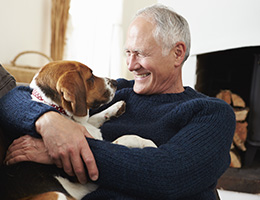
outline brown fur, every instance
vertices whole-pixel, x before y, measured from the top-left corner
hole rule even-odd
[[[21,200],[57,200],[58,198],[58,194],[55,192],[47,192],[45,193],[33,196],[20,199]],[[75,199],[71,197],[67,197],[67,200],[75,200]]]

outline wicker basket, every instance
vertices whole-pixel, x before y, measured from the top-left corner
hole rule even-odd
[[[36,51],[24,51],[20,53],[11,61],[11,64],[6,64],[8,65],[3,64],[4,68],[11,74],[13,75],[17,82],[28,83],[30,83],[35,74],[39,71],[39,67],[28,66],[24,65],[16,65],[16,60],[21,56],[25,54],[31,54],[31,53],[40,55],[46,58],[50,63],[52,60],[52,59],[46,55],[40,52]]]

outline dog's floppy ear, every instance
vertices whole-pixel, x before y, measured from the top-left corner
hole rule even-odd
[[[67,110],[68,110],[77,116],[84,116],[88,114],[87,111],[86,94],[85,85],[79,72],[75,70],[71,71],[69,71],[65,73],[61,76],[57,82],[56,87],[57,90],[61,95],[63,97],[61,101],[62,101],[62,106]]]

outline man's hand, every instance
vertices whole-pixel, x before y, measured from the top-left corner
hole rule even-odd
[[[71,176],[76,175],[80,183],[86,183],[87,181],[86,175],[83,162],[84,162],[87,168],[90,178],[94,181],[98,179],[98,171],[94,157],[92,153],[85,137],[92,137],[83,126],[72,121],[62,116],[58,113],[54,112],[47,112],[38,119],[35,124],[36,126],[36,131],[42,136],[44,144],[48,151],[49,155],[54,163],[59,167],[63,167],[64,171]]]
[[[42,139],[40,139],[34,138],[28,135],[25,135],[13,141],[13,142],[9,147],[6,154],[5,162],[7,165],[16,163],[24,161],[31,161],[40,163],[45,164],[54,164],[50,156],[49,155],[47,150],[44,144]]]

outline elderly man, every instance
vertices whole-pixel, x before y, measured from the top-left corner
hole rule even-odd
[[[230,162],[229,151],[235,127],[235,120],[233,111],[226,103],[218,99],[208,97],[195,91],[189,87],[183,87],[182,80],[182,65],[189,55],[190,43],[190,35],[188,25],[184,18],[165,6],[155,5],[139,11],[129,26],[125,47],[128,68],[134,74],[134,81],[119,79],[117,92],[114,101],[126,100],[126,112],[119,118],[106,122],[101,128],[105,141],[100,141],[93,139],[84,127],[66,119],[46,105],[39,104],[30,100],[30,90],[26,88],[15,89],[8,93],[0,102],[1,124],[15,137],[25,134],[33,136],[42,135],[42,140],[27,136],[19,138],[10,146],[6,160],[8,164],[29,160],[42,163],[55,163],[58,167],[62,167],[70,175],[76,175],[81,184],[87,181],[86,174],[101,187],[97,190],[87,195],[83,199],[193,199],[215,199],[214,190],[218,179],[228,167]],[[130,149],[110,142],[125,134],[135,134],[153,141],[159,148]],[[23,148],[25,143],[29,146],[32,142],[38,148]],[[88,168],[85,172],[84,165]]]

